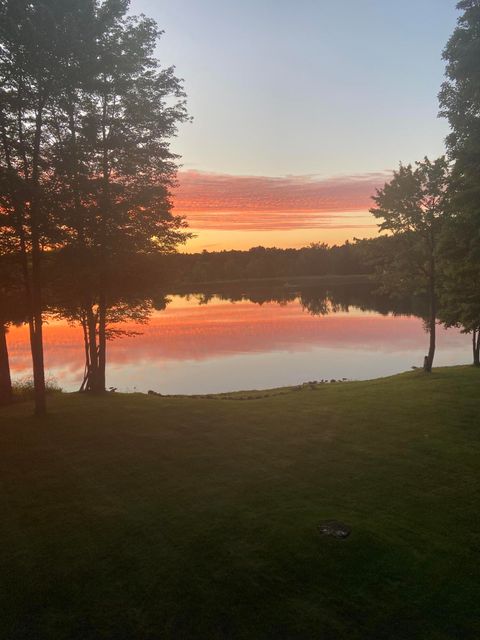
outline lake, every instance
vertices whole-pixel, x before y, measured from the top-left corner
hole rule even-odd
[[[386,305],[371,300],[356,289],[339,296],[340,303],[331,292],[291,292],[280,295],[240,295],[178,296],[172,296],[165,310],[152,312],[147,325],[125,324],[122,328],[139,334],[113,339],[108,345],[107,385],[122,391],[147,391],[151,389],[164,394],[199,394],[294,385],[313,380],[346,378],[350,380],[369,379],[397,373],[422,365],[428,342],[421,319],[411,313],[391,312]],[[47,375],[53,376],[66,391],[77,390],[81,383],[84,370],[82,332],[79,326],[69,326],[65,321],[50,319],[44,330]],[[439,328],[436,365],[451,365],[471,362],[470,338],[456,330]],[[31,369],[27,326],[11,328],[8,338],[13,378],[29,377]]]

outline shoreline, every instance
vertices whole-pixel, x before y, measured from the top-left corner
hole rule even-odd
[[[209,288],[227,286],[269,286],[273,285],[289,287],[323,285],[328,286],[358,284],[374,284],[374,277],[370,274],[352,274],[348,275],[332,275],[310,276],[281,276],[261,278],[239,279],[208,281],[184,283],[179,284],[169,287],[169,293],[172,295],[183,293],[194,293],[202,291]]]

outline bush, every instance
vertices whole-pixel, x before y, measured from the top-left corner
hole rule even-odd
[[[34,391],[33,376],[26,376],[13,382],[13,390],[14,398],[21,401],[26,400],[30,400],[34,398]],[[46,381],[46,394],[61,393],[62,389],[54,376],[47,376]]]

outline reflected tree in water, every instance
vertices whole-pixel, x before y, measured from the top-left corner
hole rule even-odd
[[[83,262],[83,254],[76,256],[76,251],[66,251],[54,257],[50,269],[52,286],[51,291],[50,307],[52,314],[82,327],[85,358],[85,374],[80,387],[81,391],[97,391],[93,385],[98,373],[100,345],[99,341],[100,325],[100,294],[95,266],[90,270],[86,269]],[[129,255],[125,261],[118,262],[114,271],[109,273],[108,280],[104,283],[109,294],[105,315],[105,339],[110,341],[122,337],[140,335],[141,326],[147,323],[153,311],[166,309],[169,299],[161,291],[159,274],[152,270],[148,257],[134,256]],[[126,323],[136,325],[138,329],[126,329],[121,326]]]

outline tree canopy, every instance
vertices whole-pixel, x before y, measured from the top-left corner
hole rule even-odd
[[[415,165],[401,165],[394,173],[392,180],[379,189],[373,199],[376,205],[370,212],[380,221],[378,229],[391,233],[397,240],[396,250],[384,264],[383,280],[390,290],[398,291],[412,289],[423,291],[428,295],[430,306],[429,316],[426,320],[430,338],[429,352],[425,358],[424,367],[426,371],[431,371],[435,352],[435,328],[437,319],[439,287],[438,280],[438,255],[440,236],[446,213],[449,175],[449,167],[445,156],[432,161],[427,158]]]
[[[98,392],[105,389],[105,375],[109,270],[119,261],[139,253],[172,251],[188,237],[183,219],[172,214],[170,191],[175,182],[177,158],[169,146],[179,124],[187,119],[184,90],[172,67],[162,68],[154,54],[161,32],[152,19],[128,15],[129,0],[0,0],[0,245],[19,256],[28,304],[37,413],[45,413],[45,388],[42,329],[44,312],[42,262],[46,251],[72,249],[67,255],[74,257],[79,280],[84,272],[96,271],[96,287],[85,288],[81,303],[89,309],[95,321],[91,325],[92,353],[98,354],[98,375],[93,386]]]

